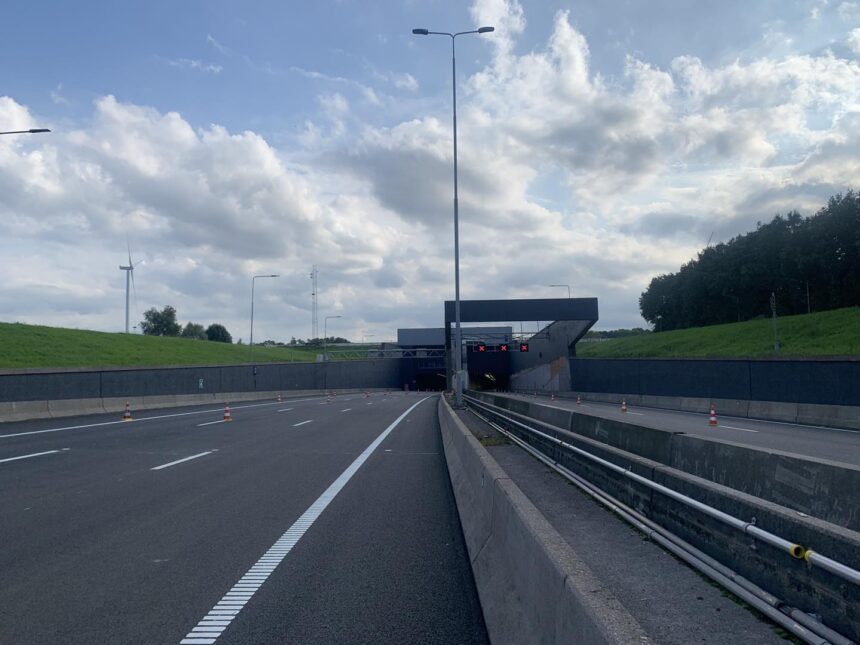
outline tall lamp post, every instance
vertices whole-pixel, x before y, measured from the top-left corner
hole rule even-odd
[[[254,312],[254,302],[255,280],[259,278],[277,278],[281,276],[275,274],[269,275],[258,275],[252,277],[251,311],[250,341],[249,344],[249,363],[252,363],[253,351],[253,334]]]
[[[571,297],[570,286],[565,284],[552,284],[547,286],[552,287],[562,287],[567,288],[568,294],[568,298],[570,299]]]
[[[455,375],[455,399],[457,406],[462,406],[463,395],[462,360],[462,345],[460,309],[459,252],[458,178],[457,131],[456,104],[456,68],[455,41],[457,36],[471,34],[481,34],[493,32],[495,27],[485,26],[474,30],[453,33],[430,31],[424,28],[413,29],[412,33],[416,35],[440,35],[450,37],[452,46],[452,80],[453,102],[453,149],[454,171],[454,236],[455,258],[455,336],[454,341]]]
[[[333,316],[326,316],[324,319],[324,361],[328,361],[327,354],[327,319],[338,319],[344,317],[341,315],[335,315]]]

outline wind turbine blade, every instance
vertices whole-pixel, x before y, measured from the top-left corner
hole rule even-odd
[[[128,236],[127,237],[127,241],[128,261],[128,266],[129,266],[133,267],[130,250],[130,242]]]

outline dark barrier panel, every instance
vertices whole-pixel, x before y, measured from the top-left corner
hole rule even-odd
[[[99,372],[67,372],[60,373],[9,375],[0,375],[0,401],[24,401],[99,398],[102,396],[100,390]]]
[[[571,358],[571,391],[659,396],[693,397],[833,405],[860,405],[860,360],[757,360],[683,359],[595,359]]]
[[[184,394],[198,394],[218,392],[238,392],[348,388],[400,388],[400,367],[398,358],[360,361],[340,361],[325,363],[297,363],[177,368],[156,368],[29,373],[0,375],[0,402],[12,402]]]

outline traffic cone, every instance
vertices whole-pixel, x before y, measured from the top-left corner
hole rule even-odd
[[[554,391],[551,395],[551,401],[555,401],[556,399],[556,395]]]
[[[718,422],[716,414],[715,406],[711,403],[710,409],[709,422],[709,426],[717,426]]]
[[[132,417],[129,402],[126,402],[125,409],[122,419],[124,421],[133,421]]]
[[[626,400],[622,400],[621,411],[625,414],[628,410],[626,402]]]
[[[280,403],[282,402],[282,397],[280,393],[279,393],[277,397],[277,402]]]
[[[230,407],[229,403],[226,403],[224,412],[223,421],[228,422],[233,420],[231,414]]]
[[[581,405],[582,401],[581,402],[581,397],[582,396],[578,395],[576,400],[576,404],[579,405]]]

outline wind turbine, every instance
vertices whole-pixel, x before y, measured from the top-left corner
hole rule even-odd
[[[134,285],[134,276],[133,278],[134,265],[131,258],[130,249],[130,244],[127,243],[128,253],[128,266],[119,265],[120,270],[126,271],[126,287],[125,310],[125,333],[129,334],[129,314],[130,292],[130,284],[135,293],[135,301],[136,299],[136,289]]]

